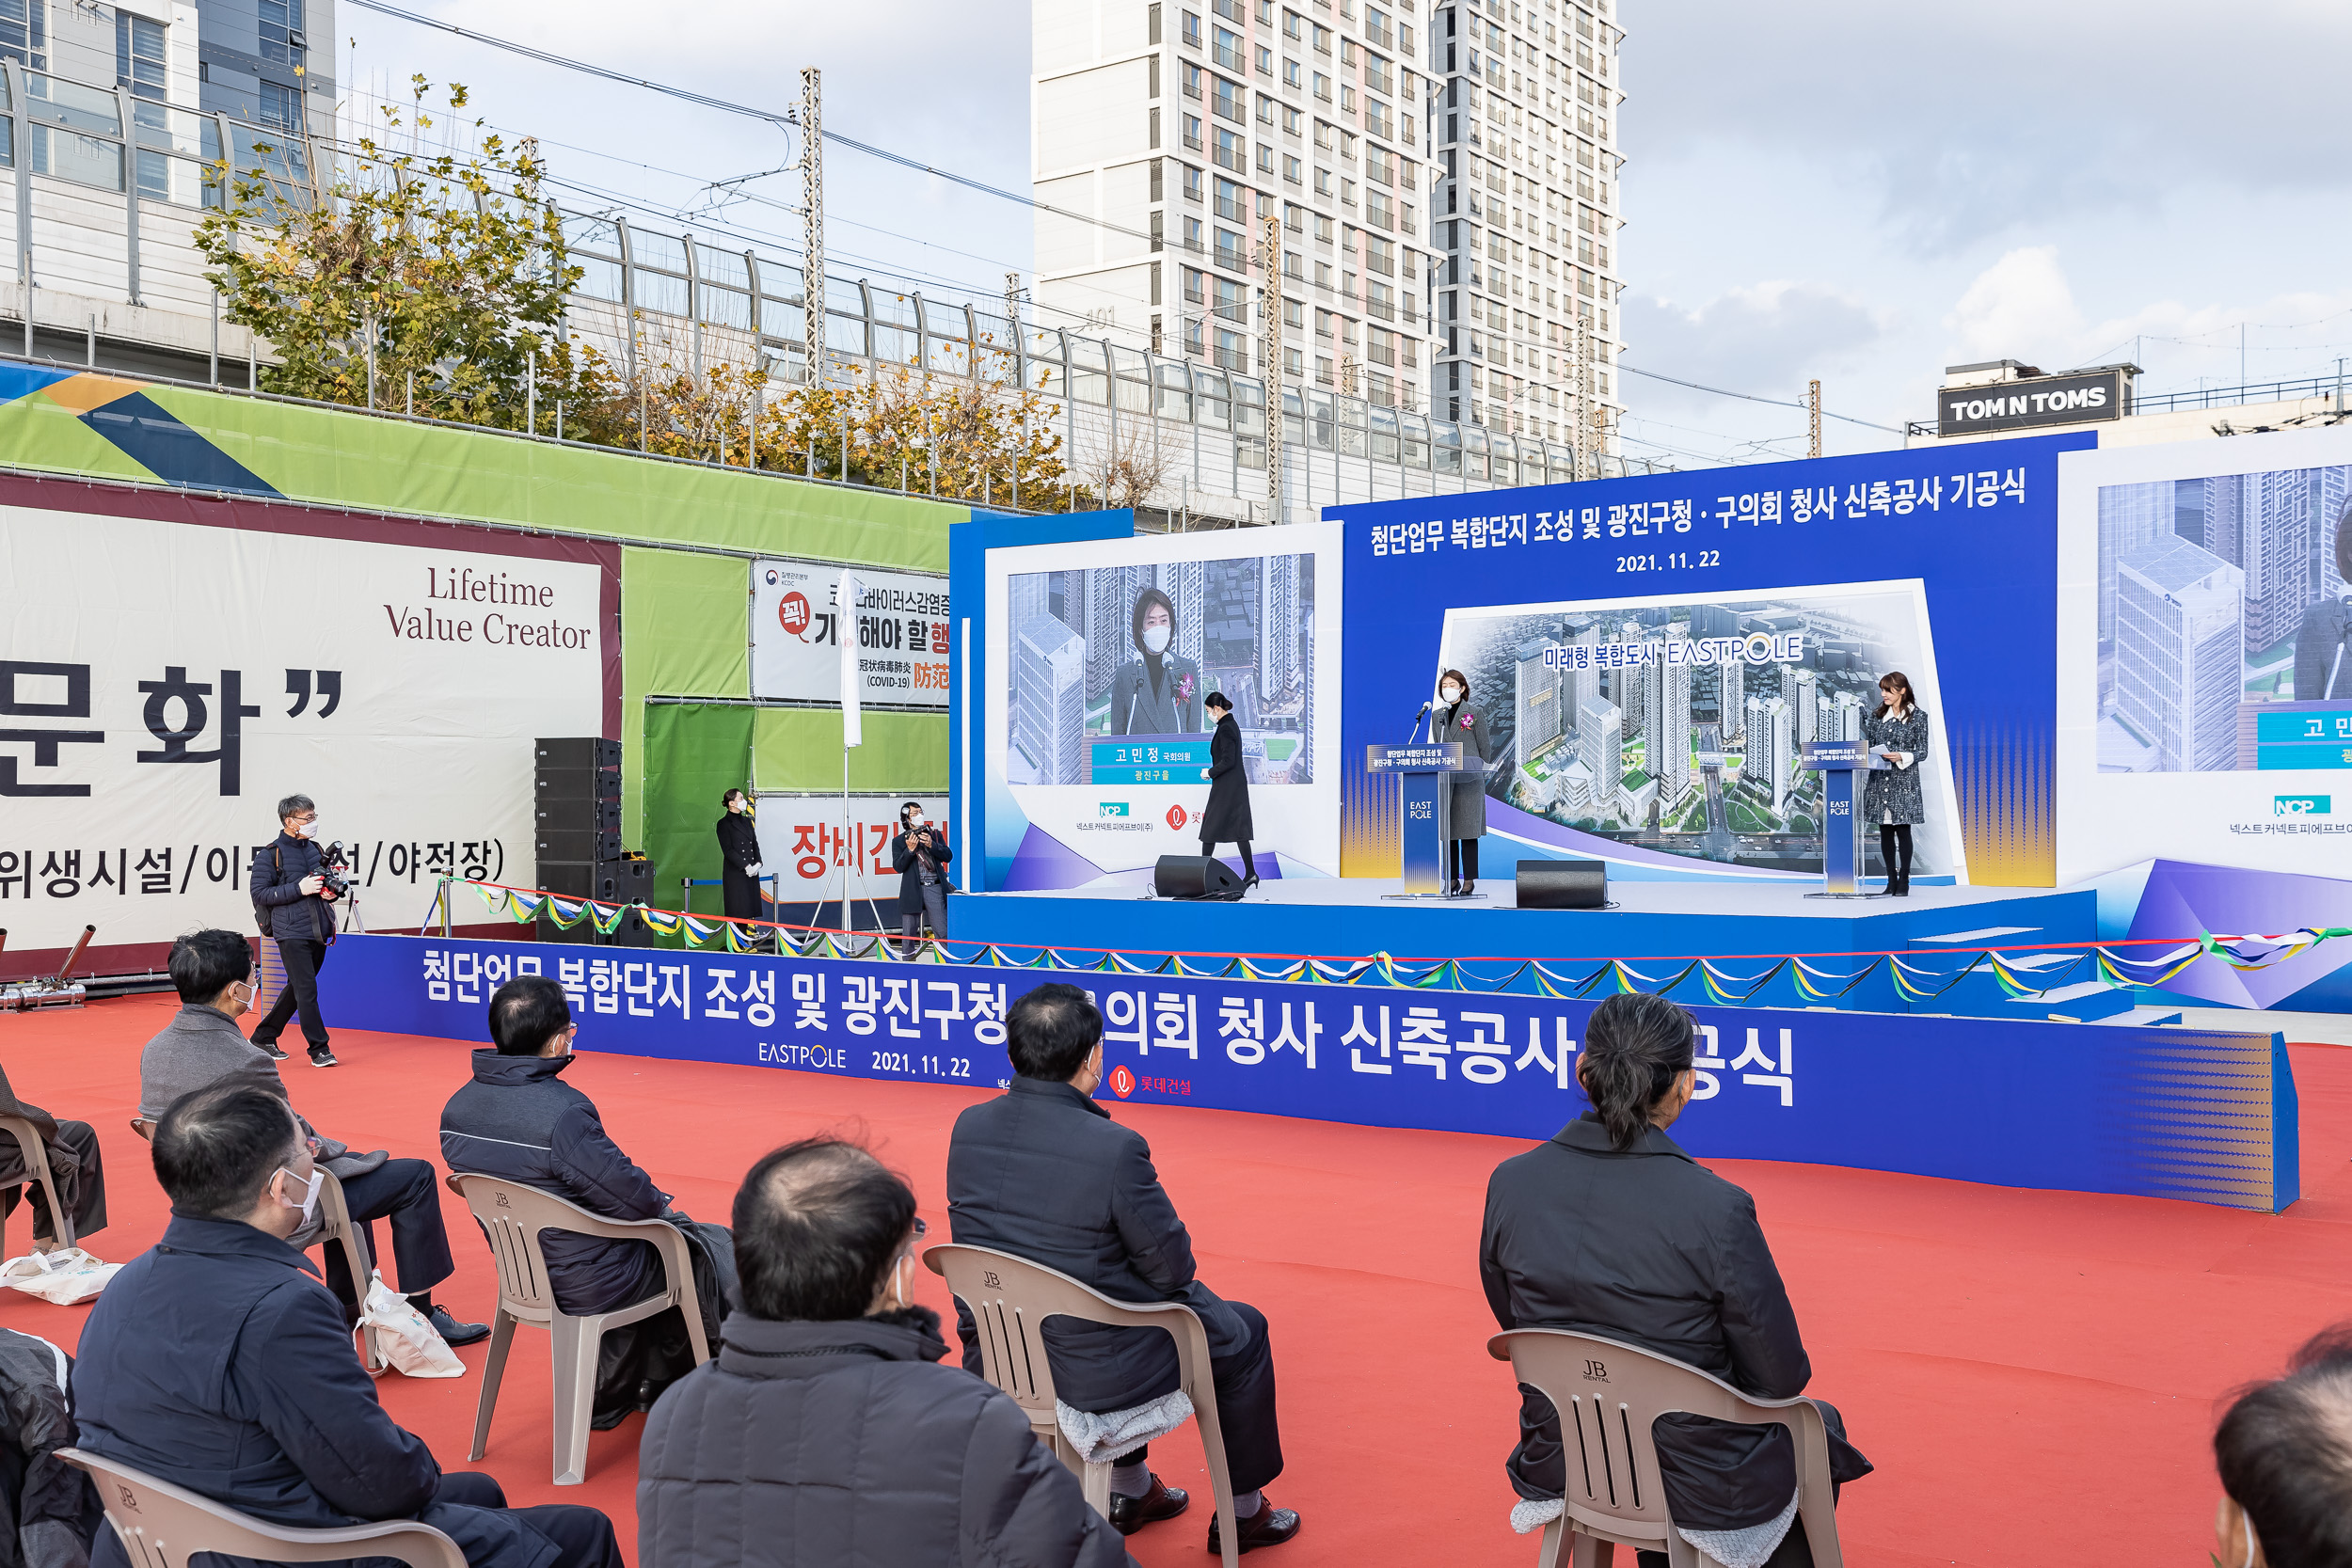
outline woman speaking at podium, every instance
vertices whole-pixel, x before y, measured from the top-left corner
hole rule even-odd
[[[1431,744],[1461,743],[1465,748],[1465,760],[1475,765],[1471,770],[1454,774],[1451,784],[1448,882],[1464,897],[1473,893],[1478,870],[1478,841],[1486,832],[1486,765],[1490,759],[1486,717],[1469,705],[1470,684],[1460,671],[1449,669],[1439,678],[1439,705],[1432,718]]]
[[[1139,592],[1131,613],[1131,639],[1139,657],[1123,665],[1113,680],[1108,715],[1109,734],[1161,735],[1197,734],[1200,728],[1199,701],[1201,694],[1200,670],[1190,659],[1170,652],[1176,626],[1175,608],[1167,594],[1154,586]]]
[[[1865,774],[1864,820],[1878,824],[1888,896],[1908,896],[1913,852],[1913,826],[1924,821],[1923,793],[1918,764],[1929,753],[1930,716],[1915,705],[1911,686],[1903,673],[1890,672],[1881,678],[1882,705],[1862,720],[1863,737],[1874,752],[1881,752],[1891,767]]]

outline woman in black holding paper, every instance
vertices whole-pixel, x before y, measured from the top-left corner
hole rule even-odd
[[[1491,760],[1486,715],[1469,706],[1470,682],[1459,671],[1448,669],[1439,679],[1439,705],[1432,718],[1431,744],[1461,743],[1465,748],[1465,761],[1473,765],[1470,770],[1454,774],[1451,784],[1448,879],[1460,896],[1473,894],[1478,869],[1478,841],[1486,832],[1486,763]]]
[[[1888,768],[1869,770],[1865,776],[1864,820],[1878,825],[1888,896],[1908,896],[1913,852],[1913,827],[1924,821],[1924,799],[1918,764],[1927,756],[1930,745],[1930,721],[1926,711],[1916,706],[1908,678],[1899,672],[1889,672],[1881,680],[1882,705],[1862,721],[1863,738],[1872,749],[1883,749]]]
[[[1168,594],[1154,586],[1139,592],[1131,613],[1131,639],[1139,657],[1122,667],[1115,676],[1109,702],[1108,733],[1123,735],[1162,735],[1197,734],[1200,728],[1200,676],[1198,666],[1186,657],[1170,652],[1176,628],[1176,610]]]

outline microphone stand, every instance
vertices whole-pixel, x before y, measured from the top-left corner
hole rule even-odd
[[[1432,703],[1424,702],[1411,725],[1408,735],[1408,744],[1418,739],[1421,732],[1421,723],[1432,711]]]

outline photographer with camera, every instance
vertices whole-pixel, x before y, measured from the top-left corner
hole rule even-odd
[[[900,809],[901,829],[892,843],[893,869],[900,873],[899,907],[902,931],[901,955],[911,957],[918,950],[916,941],[926,915],[935,938],[946,933],[946,896],[948,885],[944,866],[953,856],[943,831],[930,824],[920,802],[907,801]]]
[[[276,1059],[285,1058],[276,1042],[297,1008],[313,1067],[336,1067],[317,997],[317,974],[337,929],[331,901],[343,890],[340,876],[331,879],[317,842],[317,812],[310,798],[295,793],[278,802],[282,832],[273,842],[258,848],[251,865],[248,884],[261,932],[278,942],[287,982],[250,1039]]]

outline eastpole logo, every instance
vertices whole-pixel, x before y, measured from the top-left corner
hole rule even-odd
[[[1129,807],[1127,802],[1121,801],[1098,802],[1098,817],[1125,817],[1129,816]]]
[[[1124,1100],[1132,1094],[1136,1086],[1136,1078],[1124,1064],[1114,1068],[1109,1080],[1111,1087],[1118,1098]]]
[[[1166,815],[1166,820],[1169,829],[1181,831],[1188,819],[1186,811],[1180,803],[1169,807]]]
[[[2279,795],[2274,798],[2274,816],[2280,817],[2320,816],[2330,816],[2332,797],[2324,795]]]

